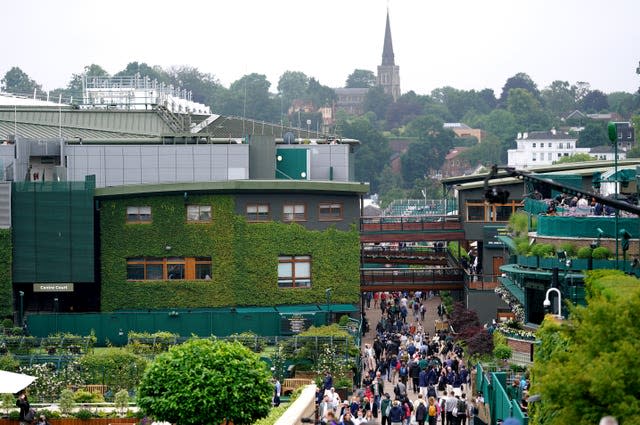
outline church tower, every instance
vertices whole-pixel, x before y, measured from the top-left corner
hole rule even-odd
[[[395,102],[401,96],[400,85],[399,66],[395,65],[393,47],[390,26],[389,11],[387,10],[386,24],[384,42],[382,57],[382,63],[377,68],[377,80],[378,86],[381,86],[386,94],[390,94]]]

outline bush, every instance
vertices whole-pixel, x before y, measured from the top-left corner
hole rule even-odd
[[[347,315],[342,315],[340,318],[339,322],[339,326],[343,327],[346,326],[349,322],[349,316]]]
[[[567,256],[574,257],[576,256],[576,253],[577,249],[575,245],[569,242],[562,242],[559,247],[559,251],[565,251]]]
[[[521,236],[525,235],[526,236],[529,229],[529,217],[528,213],[524,212],[516,212],[510,216],[508,226],[511,231],[517,236]]]
[[[594,249],[592,253],[592,257],[595,259],[605,259],[610,258],[612,254],[608,247],[598,247]]]
[[[528,255],[530,252],[530,246],[529,241],[524,240],[526,241],[523,241],[517,242],[516,247],[517,254],[522,255]]]
[[[450,254],[455,258],[459,260],[462,258],[469,260],[470,258],[468,254],[465,249],[459,249],[459,243],[456,241],[451,241],[447,243],[447,248]],[[460,250],[460,255],[458,258],[458,253]]]
[[[592,257],[592,249],[589,247],[582,247],[578,249],[577,253],[577,257],[580,259],[587,259]]]
[[[494,355],[497,359],[506,360],[510,358],[512,354],[512,350],[508,345],[500,344],[501,345],[496,345],[493,352]]]
[[[543,257],[549,257],[554,255],[555,253],[555,248],[553,245],[549,244],[534,244],[532,248],[531,249],[531,253],[536,256]]]
[[[0,370],[10,371],[13,372],[17,372],[19,367],[19,363],[10,352],[6,354],[0,356]]]
[[[75,404],[73,391],[69,389],[65,389],[61,391],[60,398],[58,403],[61,413],[68,416],[71,412]]]
[[[114,399],[114,404],[120,415],[124,415],[128,409],[129,405],[129,395],[127,390],[124,389],[117,392]]]
[[[93,418],[94,416],[93,412],[91,410],[85,409],[81,409],[75,413],[74,416],[79,419],[83,420],[87,420]]]
[[[83,368],[86,381],[90,383],[100,383],[106,385],[113,390],[127,389],[127,390],[135,388],[140,380],[147,366],[147,360],[140,356],[122,348],[108,348],[86,355],[80,359],[80,363]]]
[[[8,329],[12,328],[14,324],[13,325],[13,320],[7,318],[2,320],[2,327],[6,329]]]
[[[74,393],[73,398],[75,403],[97,403],[104,402],[104,398],[102,395],[94,393],[81,389]]]

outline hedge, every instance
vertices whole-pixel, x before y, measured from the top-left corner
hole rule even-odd
[[[12,263],[12,250],[11,233],[10,229],[0,229],[0,317],[12,317],[13,308],[12,303],[13,298],[12,293],[12,279],[11,275]]]
[[[287,224],[278,222],[248,223],[244,217],[235,214],[235,200],[232,195],[189,195],[189,204],[212,205],[212,221],[208,223],[187,223],[184,198],[178,195],[102,200],[100,208],[101,256],[101,273],[102,277],[101,300],[102,310],[172,308],[198,308],[232,306],[269,306],[273,305],[325,303],[325,289],[332,288],[332,303],[353,303],[359,302],[359,235],[355,226],[346,232],[330,228],[323,231],[309,230],[298,224]],[[164,257],[168,256],[185,257],[212,256],[212,280],[174,281],[126,281],[126,258],[131,257]],[[278,289],[277,284],[278,255],[312,255],[312,287],[308,289]],[[152,224],[126,224],[126,206],[152,206]],[[168,245],[172,248],[168,254],[164,247]]]

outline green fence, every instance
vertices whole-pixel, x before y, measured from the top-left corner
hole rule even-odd
[[[37,337],[43,337],[60,332],[82,335],[88,335],[93,331],[97,338],[97,345],[104,345],[108,342],[117,346],[126,345],[129,331],[153,333],[159,331],[165,331],[185,336],[196,335],[204,337],[212,335],[222,336],[251,331],[258,335],[291,335],[311,325],[318,326],[328,323],[330,314],[333,322],[343,315],[359,315],[358,306],[347,304],[334,304],[329,307],[325,305],[300,305],[269,307],[228,308],[193,310],[176,309],[172,310],[124,311],[105,313],[67,313],[61,314],[51,313],[27,315],[30,334]]]
[[[495,372],[485,371],[479,363],[476,367],[476,387],[483,395],[485,402],[489,408],[491,421],[491,425],[496,425],[498,420],[504,420],[510,417],[520,419],[522,425],[528,425],[528,418],[522,411],[519,404],[519,400],[511,400],[505,388],[507,387],[507,372]]]
[[[596,239],[600,236],[607,238],[615,237],[615,221],[614,217],[603,216],[595,217],[550,216],[539,216],[537,228],[538,236],[571,237]],[[640,219],[636,218],[619,217],[618,229],[624,228],[631,234],[633,238],[637,238],[639,234]],[[598,228],[603,229],[603,234],[599,236]]]

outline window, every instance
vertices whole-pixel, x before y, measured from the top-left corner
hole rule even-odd
[[[136,257],[127,259],[127,280],[207,280],[211,279],[211,257]]]
[[[269,204],[246,204],[246,216],[247,220],[252,221],[268,221],[270,218],[270,208]]]
[[[151,206],[127,206],[127,217],[126,219],[127,223],[151,223],[152,219],[151,212]]]
[[[343,207],[342,203],[319,203],[319,221],[337,221],[342,220],[343,216]]]
[[[567,145],[567,149],[571,149],[572,147],[572,146],[569,142]]]
[[[278,286],[281,288],[311,288],[311,256],[280,256],[278,266]]]
[[[536,148],[536,144],[535,141],[532,145],[533,148]]]
[[[563,149],[564,148],[564,144],[563,143],[559,143],[559,149]]]
[[[474,221],[485,221],[485,206],[484,202],[477,201],[467,203],[467,221],[471,222]]]
[[[551,161],[552,159],[552,154],[550,151],[548,154],[548,160]]]
[[[532,161],[536,161],[536,153],[534,153],[536,152],[532,153]]]
[[[283,221],[306,221],[306,204],[285,204],[283,207]]]
[[[550,141],[548,144],[549,149],[550,148],[552,147],[552,143]]]
[[[211,205],[187,205],[187,222],[210,222],[212,218],[211,209]]]
[[[558,152],[557,157],[561,157],[562,155],[563,154],[559,153]]]

